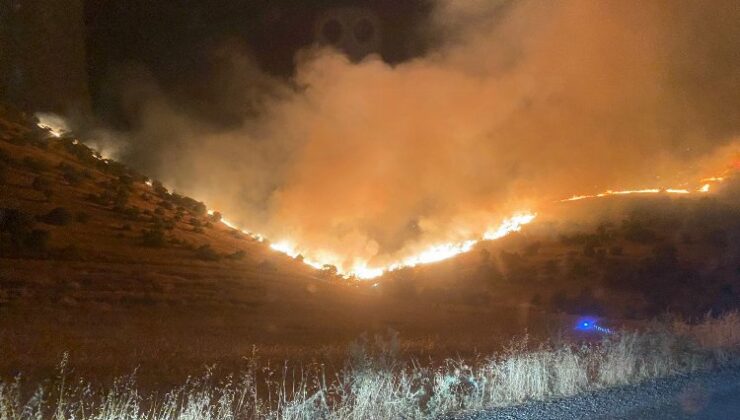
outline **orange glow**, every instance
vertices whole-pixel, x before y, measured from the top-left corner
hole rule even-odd
[[[455,256],[470,251],[478,242],[498,239],[514,232],[520,231],[522,227],[535,219],[536,214],[524,211],[504,220],[497,227],[487,230],[480,239],[471,239],[459,242],[442,243],[430,246],[417,254],[407,257],[400,261],[380,267],[369,267],[366,262],[355,263],[349,270],[343,270],[337,266],[337,273],[343,277],[348,278],[354,277],[360,279],[367,280],[379,277],[388,272],[408,267],[437,262],[451,258]],[[303,263],[317,269],[322,269],[329,265],[334,265],[327,261],[336,261],[341,260],[335,256],[321,259],[309,258],[312,254],[311,250],[299,251],[289,240],[275,242],[270,244],[271,249],[294,258],[301,256]],[[262,236],[240,228],[233,223],[222,217],[221,222],[226,226],[246,234],[260,241],[265,241]],[[212,215],[215,210],[208,210],[208,214]]]

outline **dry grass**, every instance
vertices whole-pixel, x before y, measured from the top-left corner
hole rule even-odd
[[[586,391],[618,385],[638,383],[647,379],[714,368],[736,363],[740,354],[740,316],[735,312],[716,319],[709,318],[694,325],[679,322],[655,324],[645,331],[616,333],[592,344],[533,345],[525,336],[500,354],[474,360],[448,360],[438,365],[422,365],[414,361],[399,361],[399,339],[393,332],[384,337],[362,337],[351,346],[345,368],[329,378],[323,365],[315,364],[296,369],[260,363],[256,351],[248,359],[248,366],[241,374],[218,380],[208,371],[202,376],[164,394],[143,395],[137,391],[135,376],[119,379],[108,389],[96,390],[83,381],[73,381],[64,357],[55,380],[39,385],[30,395],[23,391],[20,378],[13,382],[0,383],[0,420],[41,419],[69,419],[98,420],[121,419],[182,420],[255,418],[274,419],[352,419],[429,418],[458,410],[510,405],[525,401],[567,396]]]

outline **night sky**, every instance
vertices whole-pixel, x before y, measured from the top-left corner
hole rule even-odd
[[[429,12],[431,3],[423,1],[378,0],[372,1],[355,0],[351,1],[324,0],[312,1],[273,0],[247,1],[204,0],[197,1],[89,1],[85,2],[85,17],[88,70],[93,101],[98,112],[108,117],[116,101],[110,97],[107,85],[110,77],[119,67],[132,64],[145,68],[169,94],[187,87],[189,99],[208,101],[208,93],[218,90],[209,85],[213,71],[210,53],[221,46],[228,45],[250,54],[262,71],[288,79],[294,71],[294,57],[297,51],[314,43],[337,41],[336,19],[342,20],[347,11],[370,16],[371,28],[359,36],[378,42],[371,49],[389,63],[398,63],[423,52],[431,37],[420,37],[420,23]],[[365,51],[345,51],[357,60],[365,55]],[[323,33],[316,27],[322,25],[326,26]],[[346,32],[338,37],[350,36]]]

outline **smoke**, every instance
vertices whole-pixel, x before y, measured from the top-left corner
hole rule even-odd
[[[574,193],[637,187],[676,186],[703,176],[707,159],[721,161],[716,153],[738,158],[740,126],[740,11],[735,1],[618,1],[502,2],[449,0],[440,2],[426,30],[436,34],[437,46],[424,56],[392,66],[371,55],[357,64],[334,50],[316,47],[298,53],[296,76],[287,83],[260,72],[249,55],[232,46],[214,51],[214,81],[198,109],[229,114],[229,129],[213,125],[172,96],[165,96],[146,74],[137,70],[121,72],[122,103],[135,123],[119,149],[120,157],[182,192],[201,199],[236,222],[277,242],[287,242],[308,257],[346,269],[361,265],[384,266],[440,242],[476,238],[514,211],[537,208]]]

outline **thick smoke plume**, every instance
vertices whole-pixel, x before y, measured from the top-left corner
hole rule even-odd
[[[710,174],[702,162],[737,158],[740,130],[740,11],[736,1],[538,1],[504,2],[450,0],[439,4],[426,30],[442,43],[422,57],[392,67],[373,56],[355,64],[334,50],[316,48],[300,52],[295,77],[287,84],[259,72],[249,57],[226,47],[212,52],[219,71],[213,86],[215,101],[206,105],[239,116],[237,127],[214,128],[174,98],[159,94],[155,83],[127,72],[125,104],[136,116],[134,134],[127,134],[122,157],[177,190],[198,197],[236,222],[277,242],[286,241],[309,257],[347,269],[362,263],[375,267],[397,261],[432,244],[477,237],[515,210],[533,209],[574,193],[633,187],[677,186]]]

